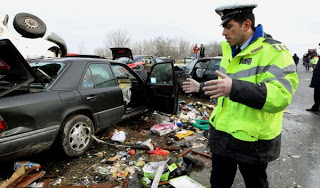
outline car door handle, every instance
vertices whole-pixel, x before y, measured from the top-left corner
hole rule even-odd
[[[90,96],[85,99],[89,100],[93,100],[96,99],[96,96]]]

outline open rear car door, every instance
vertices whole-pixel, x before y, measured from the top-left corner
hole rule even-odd
[[[149,74],[145,85],[145,89],[147,100],[147,104],[148,108],[166,113],[171,114],[176,114],[178,105],[178,90],[176,86],[176,81],[174,73],[174,68],[172,63],[158,63],[154,65],[153,64],[150,74]]]

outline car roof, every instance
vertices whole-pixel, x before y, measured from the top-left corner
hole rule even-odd
[[[222,56],[217,56],[213,57],[205,57],[197,60],[201,60],[204,59],[202,60],[211,59],[222,59]]]
[[[69,56],[57,58],[53,58],[37,59],[33,59],[28,63],[41,62],[45,61],[48,62],[78,62],[99,61],[112,61],[98,56],[85,55],[81,55],[79,56]]]

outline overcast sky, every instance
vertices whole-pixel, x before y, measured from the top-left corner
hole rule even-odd
[[[5,13],[9,15],[9,27],[13,32],[12,22],[15,14],[22,12],[30,13],[35,15],[42,19],[47,25],[47,35],[54,32],[63,38],[66,42],[70,53],[77,53],[81,48],[88,54],[93,53],[95,48],[104,47],[104,43],[107,33],[117,30],[122,30],[127,32],[130,37],[132,42],[152,39],[160,36],[174,38],[182,38],[192,43],[205,44],[215,41],[220,42],[225,40],[221,35],[222,30],[220,17],[214,12],[215,8],[223,2],[227,2],[229,0],[134,0],[93,0],[89,1],[77,0],[57,0],[53,1],[35,0],[3,0],[0,8],[1,22]],[[261,0],[254,2],[258,3],[258,7],[253,10],[256,16],[256,24],[262,24],[266,33],[269,33],[276,39],[286,44],[292,54],[297,53],[301,58],[308,48],[317,48],[319,54],[320,30],[320,0],[302,0],[298,1],[286,0]]]

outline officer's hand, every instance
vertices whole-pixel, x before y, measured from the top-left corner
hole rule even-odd
[[[185,93],[199,92],[200,86],[200,84],[195,80],[191,78],[187,78],[185,82],[183,82],[183,86],[182,87],[183,91],[185,91]]]
[[[228,96],[230,93],[232,85],[232,79],[226,75],[218,71],[216,71],[217,76],[221,77],[221,79],[211,80],[204,83],[205,87],[202,89],[204,90],[206,95],[210,95],[210,98],[213,99],[217,98],[221,96]]]

